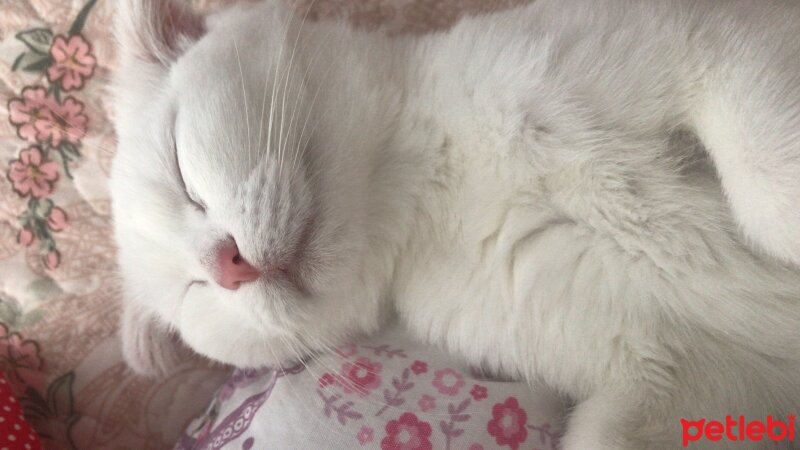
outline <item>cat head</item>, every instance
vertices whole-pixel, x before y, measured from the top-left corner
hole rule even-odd
[[[313,106],[316,96],[308,76],[311,53],[300,38],[302,22],[289,11],[271,3],[245,3],[209,17],[200,16],[171,0],[124,0],[120,4],[116,25],[119,48],[119,63],[114,82],[118,147],[111,178],[115,235],[119,249],[119,264],[124,283],[123,346],[129,365],[143,373],[163,369],[162,348],[173,332],[197,352],[219,361],[245,367],[282,363],[328,346],[349,335],[376,327],[380,307],[369,299],[349,294],[357,281],[364,249],[366,213],[362,196],[368,168],[351,154],[365,144],[364,139],[335,134],[341,117]]]

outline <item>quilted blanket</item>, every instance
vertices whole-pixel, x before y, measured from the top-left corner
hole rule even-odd
[[[115,145],[108,88],[110,73],[114,68],[114,46],[110,28],[116,0],[13,0],[0,2],[0,129],[0,256],[0,366],[46,449],[171,449],[181,431],[203,411],[228,371],[191,358],[163,379],[153,380],[133,376],[122,361],[116,333],[121,285],[115,273],[115,248],[112,235],[108,178]],[[388,33],[422,32],[451,25],[460,15],[512,6],[525,0],[298,0],[294,4],[313,20],[347,17],[355,27],[379,28]],[[232,0],[192,0],[201,11],[220,7]]]

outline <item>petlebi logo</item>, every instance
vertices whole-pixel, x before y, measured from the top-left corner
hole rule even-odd
[[[715,442],[725,441],[734,442],[760,442],[766,440],[776,442],[795,442],[796,432],[796,415],[788,415],[785,420],[768,415],[764,420],[759,419],[749,420],[742,416],[735,417],[728,415],[724,421],[701,419],[695,420],[681,419],[682,433],[682,447],[690,447],[692,443],[704,440]]]

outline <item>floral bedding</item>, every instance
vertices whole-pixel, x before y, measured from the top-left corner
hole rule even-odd
[[[520,383],[491,379],[476,371],[462,368],[441,352],[421,345],[396,328],[385,335],[340,347],[333,353],[285,369],[236,370],[219,390],[206,413],[190,425],[175,450],[254,449],[314,449],[451,450],[520,449],[557,450],[561,428],[562,408],[556,396],[542,388],[532,388]]]
[[[183,429],[205,409],[229,371],[191,358],[161,380],[135,377],[123,363],[116,334],[121,286],[115,274],[115,249],[112,236],[108,179],[115,144],[107,84],[115,63],[111,26],[115,0],[13,0],[0,2],[0,106],[0,200],[0,367],[46,449],[170,449]],[[311,20],[347,17],[355,27],[380,28],[389,33],[422,32],[451,25],[459,15],[512,6],[526,0],[295,0],[297,9],[308,10]],[[426,383],[453,402],[452,430],[462,429],[456,417],[492,414],[490,401],[478,402],[482,389],[459,387],[452,399],[437,389],[435,370],[391,365],[383,354],[352,360],[353,368],[381,364],[381,381],[373,389],[382,393],[388,380],[397,378],[399,385],[414,383],[418,388]],[[396,415],[396,406],[374,417],[388,419],[385,424],[372,419],[357,440],[381,445],[388,430],[418,430],[421,441],[439,442],[440,423],[418,413]],[[225,385],[237,393],[266,386],[274,378],[276,392],[304,374],[288,371],[259,373],[248,388],[235,383],[238,378],[253,378],[239,373]],[[309,393],[336,398],[332,385],[344,388],[340,372],[330,371],[327,385]],[[200,10],[209,10],[237,0],[189,0]],[[446,403],[430,394],[422,404],[436,411]],[[212,407],[224,411],[224,388]],[[354,414],[377,414],[360,403]],[[504,411],[516,408],[513,404],[500,403]],[[370,381],[358,389],[371,389]],[[427,397],[414,398],[415,405]],[[206,425],[215,423],[205,416]]]

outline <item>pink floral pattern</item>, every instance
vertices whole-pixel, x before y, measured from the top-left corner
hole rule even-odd
[[[48,94],[46,89],[42,87],[29,87],[23,88],[21,98],[13,98],[8,102],[9,118],[10,123],[17,127],[17,132],[20,138],[29,142],[33,142],[40,140],[37,128],[37,124],[44,120],[50,120],[52,106],[55,101],[54,97]]]
[[[44,256],[44,263],[47,268],[51,270],[56,269],[59,265],[61,261],[61,253],[57,250],[51,250]]]
[[[475,401],[479,401],[487,398],[488,394],[487,388],[476,383],[470,391],[470,394]]]
[[[70,165],[80,157],[81,142],[87,133],[89,121],[84,103],[72,96],[61,98],[61,91],[81,89],[94,72],[97,61],[88,41],[79,33],[94,2],[90,0],[78,15],[67,35],[54,36],[49,28],[36,28],[19,33],[15,36],[26,45],[27,50],[18,56],[12,68],[45,74],[50,86],[24,86],[19,97],[12,97],[8,103],[9,121],[17,130],[17,134],[22,140],[33,144],[21,150],[16,158],[10,161],[6,175],[17,195],[28,200],[26,211],[19,216],[20,228],[17,234],[17,243],[28,248],[38,239],[43,266],[52,271],[60,266],[62,259],[54,234],[65,230],[69,224],[68,215],[49,198],[55,193],[60,176],[59,165],[67,178],[71,178]]]
[[[33,242],[35,238],[34,234],[31,230],[27,228],[23,228],[18,234],[17,242],[25,247],[30,246]]]
[[[9,115],[9,120],[17,129],[18,135],[23,139],[29,142],[35,142],[46,143],[55,148],[60,147],[63,140],[74,146],[79,145],[87,130],[88,118],[83,112],[84,104],[70,95],[62,102],[58,101],[53,93],[49,93],[44,87],[27,87],[23,89],[22,98],[12,98],[8,103]]]
[[[421,411],[426,412],[436,408],[436,399],[430,395],[424,394],[417,403]]]
[[[558,448],[559,430],[546,422],[537,422],[542,416],[539,410],[529,416],[517,398],[525,399],[528,406],[535,405],[526,395],[527,387],[522,383],[508,383],[464,372],[448,364],[445,356],[431,354],[400,339],[389,343],[369,341],[346,347],[352,351],[318,355],[305,371],[303,364],[291,369],[279,369],[250,377],[248,383],[234,382],[243,376],[238,370],[221,389],[207,415],[198,419],[193,437],[186,436],[177,450],[208,448],[205,444],[220,441],[216,448],[238,448],[249,442],[254,448],[351,448],[477,450],[504,447],[518,448],[524,441],[535,441],[537,450],[554,450]],[[270,402],[265,403],[263,416],[252,420],[257,425],[239,438],[226,438],[226,424],[237,423],[251,401],[273,387],[277,390],[270,395],[283,395],[272,407]],[[258,437],[260,420],[269,422],[271,431],[283,419],[285,408],[298,408],[304,421],[297,427],[298,440],[289,442],[265,432]],[[305,425],[322,420],[327,435],[335,439],[326,447],[313,434],[309,439]],[[308,408],[308,393],[316,392],[320,409]],[[360,389],[344,387],[357,384],[374,386],[367,395]],[[341,368],[336,372],[322,372],[315,369],[335,367],[337,362]],[[447,394],[431,387],[434,383],[444,385]],[[276,379],[284,380],[290,374],[293,380],[275,385]],[[334,436],[345,437],[343,442]],[[292,410],[288,416],[297,416]]]
[[[357,435],[357,439],[360,445],[363,446],[373,441],[374,439],[374,432],[373,428],[367,426],[363,426],[359,431]]]
[[[51,194],[55,183],[59,179],[58,167],[57,163],[44,159],[41,149],[37,147],[29,147],[21,151],[17,159],[11,161],[7,175],[8,179],[12,182],[13,189],[22,197],[30,196],[39,199]]]
[[[78,145],[86,132],[88,122],[88,118],[83,112],[84,104],[70,96],[65,99],[63,103],[51,102],[49,113],[45,119],[36,121],[37,139],[40,141],[49,143],[50,146],[57,148],[65,141],[73,145]]]
[[[16,393],[23,391],[26,385],[36,385],[41,378],[41,370],[43,366],[43,361],[40,355],[40,351],[39,344],[33,340],[25,339],[18,333],[10,333],[8,327],[4,324],[0,322],[0,369],[7,373]]]
[[[527,437],[528,431],[526,427],[527,417],[526,411],[519,406],[518,400],[514,397],[508,397],[504,402],[495,404],[492,409],[493,419],[487,424],[487,431],[494,437],[497,444],[503,446],[509,446],[512,450],[517,450]]]
[[[455,396],[465,384],[464,378],[459,372],[449,368],[438,370],[434,373],[435,377],[432,383],[435,388],[442,394],[450,396]]]
[[[5,323],[0,322],[0,371],[5,374],[4,383],[7,378],[12,392],[18,397],[26,417],[37,431],[47,430],[43,435],[46,442],[56,439],[65,443],[71,443],[73,426],[78,418],[74,408],[72,385],[74,380],[74,373],[70,371],[56,378],[48,385],[44,371],[45,362],[41,354],[41,348],[37,341],[25,338],[19,331],[12,332]]]
[[[345,362],[342,366],[340,377],[340,383],[345,392],[350,392],[354,391],[364,395],[368,394],[379,386],[381,382],[380,374],[382,365],[365,357],[360,357],[354,362]]]
[[[56,232],[64,230],[68,226],[68,222],[66,212],[62,209],[58,207],[53,207],[47,219],[47,225],[51,230]]]
[[[83,88],[84,81],[92,76],[96,65],[96,59],[92,53],[90,44],[80,35],[64,36],[60,35],[55,37],[50,48],[50,54],[54,62],[47,70],[47,78],[52,83],[59,82],[62,89],[66,91]]]
[[[319,386],[324,388],[335,383],[336,380],[334,376],[329,373],[325,373],[319,378],[318,383]]]
[[[388,422],[385,427],[386,435],[381,442],[381,450],[432,450],[432,446],[430,438],[432,431],[430,424],[424,421],[419,420],[415,414],[408,412],[402,414],[399,418]]]
[[[419,375],[427,372],[428,368],[427,363],[423,362],[425,361],[415,360],[411,367],[412,373],[413,371],[415,375]]]

